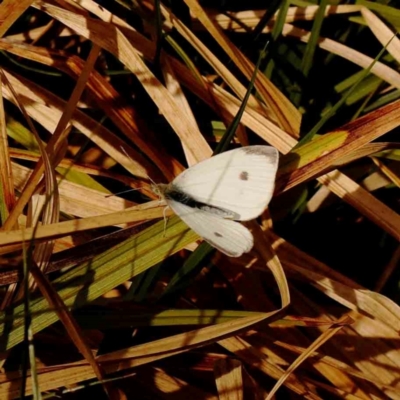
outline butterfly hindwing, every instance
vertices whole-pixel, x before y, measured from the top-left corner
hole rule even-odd
[[[166,199],[168,205],[185,223],[205,240],[213,246],[225,254],[232,257],[239,257],[245,252],[250,251],[253,246],[253,237],[250,231],[240,223],[227,219],[222,218],[216,214],[211,213],[197,208],[193,208],[180,202]]]
[[[175,188],[197,202],[232,212],[233,219],[244,221],[253,219],[260,215],[267,206],[273,194],[274,184],[278,163],[278,153],[275,148],[268,146],[248,146],[225,152],[197,164],[188,169],[178,176],[172,183]]]

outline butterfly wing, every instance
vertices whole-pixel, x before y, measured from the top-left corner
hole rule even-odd
[[[233,219],[244,221],[253,219],[260,215],[267,206],[273,194],[275,178],[278,165],[278,153],[275,148],[268,146],[248,146],[226,152],[210,158],[191,167],[176,177],[172,183],[173,188],[183,193],[194,201],[233,212]]]
[[[168,205],[185,223],[205,240],[226,255],[233,257],[239,257],[245,252],[249,252],[253,246],[253,237],[250,231],[240,223],[219,217],[215,214],[196,208],[190,207],[182,203],[172,200],[166,200]]]

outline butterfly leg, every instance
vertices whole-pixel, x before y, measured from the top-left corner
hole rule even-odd
[[[169,207],[167,204],[164,208],[163,212],[164,224],[164,232],[163,237],[165,237],[165,234],[167,225],[168,217],[166,216],[166,212]]]

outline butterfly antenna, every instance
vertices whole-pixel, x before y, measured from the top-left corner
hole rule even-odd
[[[106,195],[105,198],[116,196],[122,194],[133,191],[139,190],[144,188],[145,187],[141,187],[137,188],[134,188],[126,190],[112,194]]]
[[[155,188],[159,187],[158,186],[158,185],[150,176],[146,174],[146,175],[148,179]],[[133,160],[122,146],[120,146],[121,151],[125,154],[127,158],[129,158],[133,163]],[[160,192],[157,190],[156,192],[153,188],[152,191],[159,196],[159,200],[161,203],[162,199],[162,196]]]
[[[126,156],[128,158],[133,162],[133,160],[122,146],[120,146],[120,148],[122,151]],[[151,177],[146,174],[146,175],[149,180],[153,185],[157,186],[157,184]]]

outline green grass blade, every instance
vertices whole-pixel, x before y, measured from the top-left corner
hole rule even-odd
[[[171,217],[168,222],[168,227],[164,233],[164,221],[159,222],[133,237],[95,257],[91,260],[68,272],[52,283],[68,308],[77,308],[94,300],[110,290],[153,266],[196,240],[198,236],[176,217]],[[15,320],[6,322],[0,325],[0,347],[3,351],[11,348],[23,340],[24,331],[23,314],[24,305],[19,305],[0,314],[0,318],[13,316]],[[48,303],[43,297],[31,301],[30,308],[33,317],[32,322],[33,332],[38,332],[57,321],[57,316],[55,312],[48,309]]]

